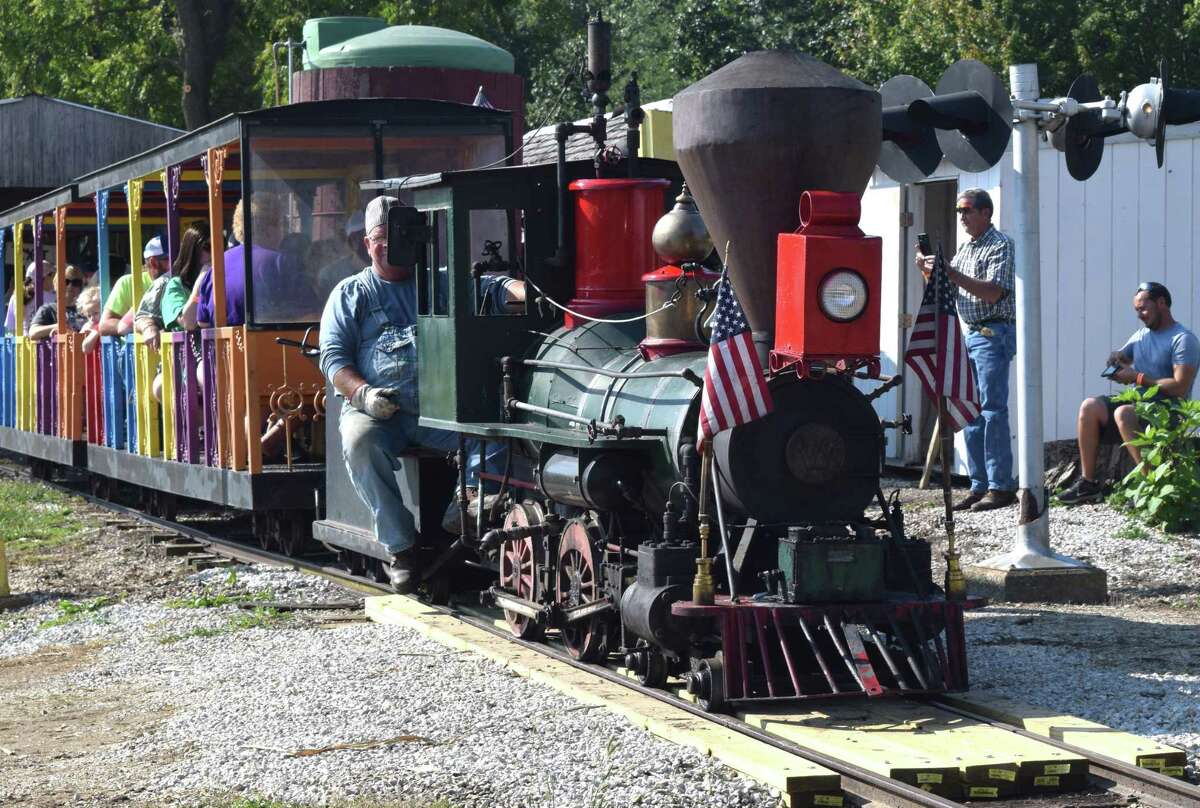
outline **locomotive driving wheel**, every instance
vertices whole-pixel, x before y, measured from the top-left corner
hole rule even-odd
[[[500,549],[499,586],[528,601],[538,600],[537,583],[536,545],[533,537],[526,537],[504,541]],[[512,507],[506,515],[503,527],[507,529],[535,526],[543,522],[543,513],[539,504],[519,503]],[[521,639],[531,640],[539,638],[543,632],[543,626],[532,618],[504,609],[505,618],[512,634]]]
[[[573,519],[567,523],[559,543],[555,601],[560,608],[566,609],[601,600],[599,569],[601,538],[595,528],[578,519]],[[602,616],[596,616],[563,625],[561,633],[563,643],[573,658],[582,661],[595,661],[603,655],[606,646],[607,624]]]

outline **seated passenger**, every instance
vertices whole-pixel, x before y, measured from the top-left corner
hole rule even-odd
[[[320,300],[326,301],[338,282],[358,272],[372,261],[364,246],[364,218],[361,212],[355,211],[347,220],[344,226],[344,242],[337,245],[337,249],[328,249],[337,256],[330,260],[323,260],[318,268],[317,283],[317,293]]]
[[[96,286],[89,286],[85,280],[85,287],[75,304],[85,321],[79,332],[84,335],[82,348],[85,353],[93,352],[99,343],[100,334],[98,328],[101,309],[100,288]]]
[[[316,318],[316,298],[303,275],[301,266],[294,257],[278,249],[286,233],[281,199],[276,193],[254,193],[250,204],[253,229],[250,273],[256,309],[255,319],[260,321],[297,322]],[[233,234],[238,243],[224,253],[224,276],[227,326],[243,325],[246,321],[245,225],[244,200],[240,200],[235,210],[233,220]],[[210,273],[201,280],[198,295],[197,320],[201,328],[211,327],[215,322],[215,309],[213,297],[213,280]]]
[[[131,272],[122,276],[114,283],[104,307],[99,326],[100,333],[104,336],[123,336],[133,329],[132,315],[140,301],[133,300],[133,274]],[[146,243],[143,251],[142,288],[146,290],[151,284],[152,280],[164,274],[168,268],[168,261],[161,237],[155,236]]]
[[[211,259],[210,242],[206,224],[202,222],[194,222],[183,232],[178,255],[172,267],[172,275],[159,276],[144,297],[135,317],[134,328],[153,344],[157,344],[159,333],[186,330],[186,321],[184,313],[196,281]],[[161,401],[162,376],[160,371],[152,383],[152,393],[156,399]],[[161,293],[157,295],[152,293],[161,282]],[[199,353],[199,346],[197,342],[193,347],[195,353]],[[192,330],[196,326],[192,317]]]
[[[69,264],[65,271],[64,311],[68,327],[78,333],[86,323],[86,319],[78,310],[76,304],[85,283],[81,270]],[[33,315],[27,335],[32,340],[40,341],[49,339],[56,329],[57,319],[57,300],[43,304]]]
[[[396,267],[387,263],[387,212],[399,200],[385,196],[372,199],[365,212],[365,242],[371,265],[336,284],[325,306],[320,325],[321,371],[344,399],[339,425],[344,457],[352,485],[372,513],[375,537],[390,552],[389,578],[398,592],[413,591],[420,577],[414,550],[418,534],[412,515],[405,505],[396,479],[397,453],[418,446],[448,451],[458,448],[457,434],[418,426],[416,333],[416,292],[413,267]],[[478,491],[478,448],[474,441],[468,441],[468,485]],[[488,459],[489,469],[503,456],[503,446],[493,441]]]
[[[1158,387],[1155,406],[1173,407],[1177,401],[1190,398],[1200,359],[1200,342],[1195,334],[1174,319],[1171,310],[1172,298],[1166,287],[1154,281],[1139,285],[1132,302],[1137,316],[1144,326],[1133,333],[1122,348],[1109,356],[1108,366],[1116,369],[1109,378],[1117,383],[1134,385],[1143,392],[1152,387]],[[1115,401],[1109,396],[1087,398],[1080,406],[1077,428],[1081,475],[1074,485],[1057,495],[1059,500],[1068,505],[1099,501],[1105,495],[1096,474],[1097,451],[1101,442],[1123,442],[1135,463],[1141,465],[1142,459],[1139,448],[1129,443],[1146,425],[1138,416],[1134,404]]]
[[[161,312],[163,296],[171,279],[169,272],[170,267],[165,254],[148,263],[146,269],[151,282],[133,312],[133,331],[142,336],[145,343],[157,350],[159,334],[163,329]]]
[[[23,333],[28,335],[35,308],[32,304],[35,300],[34,293],[35,276],[37,271],[36,262],[32,261],[28,264],[25,275]],[[56,302],[56,296],[53,283],[54,265],[47,261],[43,261],[43,305]],[[15,334],[15,300],[11,300],[6,316],[5,327],[8,334]]]

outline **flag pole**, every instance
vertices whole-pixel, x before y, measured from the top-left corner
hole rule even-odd
[[[948,421],[945,396],[939,396],[938,417],[939,440],[941,448],[942,482],[947,540],[945,556],[947,567],[945,579],[945,590],[948,600],[963,600],[966,596],[966,582],[961,568],[959,555],[956,548],[952,498],[951,475],[953,447],[953,430],[948,427]]]
[[[712,458],[711,440],[705,442],[701,449],[702,464],[700,478],[700,490],[698,514],[699,526],[700,554],[696,561],[697,570],[693,583],[692,601],[698,605],[713,605],[715,598],[715,587],[711,572],[712,560],[709,556],[710,518],[707,511],[708,482],[711,474]]]

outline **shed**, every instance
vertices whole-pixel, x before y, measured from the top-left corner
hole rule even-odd
[[[0,100],[0,142],[5,146],[0,151],[0,210],[5,210],[45,192],[66,185],[73,179],[94,169],[144,151],[182,134],[182,130],[51,97],[30,94],[24,96]]]
[[[1039,147],[1039,228],[1040,232],[1044,441],[1074,441],[1079,404],[1084,397],[1117,392],[1124,387],[1099,378],[1107,357],[1141,326],[1132,309],[1132,298],[1139,281],[1159,280],[1172,291],[1174,317],[1195,332],[1200,326],[1200,284],[1195,280],[1200,266],[1200,206],[1195,200],[1200,188],[1200,124],[1168,128],[1164,168],[1157,168],[1153,147],[1127,133],[1107,140],[1100,169],[1086,182],[1075,181],[1067,172],[1064,155],[1043,140]],[[912,262],[917,233],[925,232],[950,255],[966,238],[952,212],[958,191],[976,187],[989,191],[997,208],[993,221],[1003,231],[1011,231],[1014,213],[1005,193],[1013,181],[1012,145],[999,163],[984,173],[965,173],[944,161],[927,181],[904,187],[877,171],[863,197],[862,230],[883,237],[882,347],[883,373],[894,374],[901,366],[905,342],[920,305],[923,283]],[[913,413],[914,435],[889,435],[888,462],[904,464],[921,464],[931,433],[933,416],[918,384],[910,383],[875,402],[880,417],[892,419],[902,412]],[[1018,391],[1015,360],[1010,375],[1010,415],[1015,463]],[[966,470],[962,433],[956,438],[956,470]]]

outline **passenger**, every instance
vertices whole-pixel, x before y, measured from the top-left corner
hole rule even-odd
[[[33,303],[35,299],[34,292],[34,282],[37,269],[36,262],[32,261],[28,264],[25,275],[23,333],[28,335],[35,309]],[[43,260],[43,304],[56,302],[56,296],[53,284],[54,264]],[[15,301],[11,301],[7,312],[5,325],[7,333],[15,334]]]
[[[168,285],[172,279],[169,274],[170,266],[167,260],[167,256],[163,255],[160,259],[147,263],[147,273],[152,281],[144,292],[133,314],[133,331],[143,337],[143,341],[154,349],[158,349],[159,335],[163,329],[162,316],[162,300]]]
[[[257,306],[256,320],[296,322],[315,318],[313,295],[304,279],[301,266],[290,256],[279,250],[285,231],[282,203],[279,195],[271,193],[254,193],[251,203],[252,232],[251,281]],[[224,252],[224,271],[226,306],[226,326],[243,325],[246,321],[245,230],[244,207],[241,199],[235,210],[233,220],[233,235],[238,244]],[[212,278],[210,273],[201,281],[198,295],[197,320],[201,328],[211,327],[215,321]]]
[[[79,332],[86,323],[86,318],[78,310],[76,304],[85,282],[82,272],[73,265],[68,265],[65,271],[64,312],[68,327],[73,331]],[[32,340],[41,341],[49,339],[56,329],[57,319],[57,301],[42,304],[33,315],[28,332],[28,337]]]
[[[157,345],[160,332],[184,331],[187,324],[183,315],[195,283],[211,259],[210,242],[206,224],[202,222],[193,222],[185,231],[181,239],[179,253],[172,267],[172,274],[158,277],[144,296],[134,321],[135,330],[153,345]],[[162,376],[160,372],[152,382],[152,395],[161,402]],[[193,305],[192,331],[195,327]]]
[[[419,446],[448,451],[458,448],[457,434],[418,426],[416,334],[416,292],[413,267],[398,267],[387,264],[387,212],[399,200],[384,196],[373,199],[366,208],[364,244],[372,264],[336,285],[324,308],[320,330],[322,372],[344,399],[339,424],[344,459],[353,486],[372,514],[375,537],[392,556],[387,572],[394,588],[401,593],[413,590],[419,579],[419,564],[414,551],[417,533],[413,516],[405,505],[395,475],[398,452]],[[474,499],[479,485],[477,443],[469,441],[467,475]],[[500,443],[492,443],[488,461],[489,469],[504,455]],[[457,508],[453,501],[444,521],[451,528]]]
[[[172,267],[173,274],[158,275],[143,296],[134,319],[134,331],[143,335],[146,342],[156,346],[160,332],[182,330],[181,315],[196,280],[211,257],[209,247],[209,238],[202,223],[193,223],[185,231],[181,240],[179,253]]]
[[[1108,366],[1116,369],[1109,377],[1112,381],[1136,386],[1142,392],[1157,386],[1156,406],[1174,407],[1176,402],[1190,398],[1200,359],[1200,342],[1195,334],[1174,319],[1171,312],[1172,297],[1166,287],[1156,281],[1140,284],[1133,298],[1134,310],[1144,326],[1134,332],[1121,349],[1109,355]],[[1060,501],[1068,505],[1099,501],[1104,492],[1096,476],[1096,460],[1098,447],[1102,441],[1124,443],[1135,463],[1140,465],[1142,461],[1140,449],[1130,443],[1146,425],[1138,418],[1135,404],[1118,402],[1107,396],[1087,398],[1080,406],[1077,428],[1081,475],[1074,485],[1057,495]]]
[[[103,336],[123,336],[133,329],[132,314],[140,301],[133,300],[133,275],[131,271],[117,279],[112,288],[106,301],[98,329]],[[142,286],[144,290],[150,286],[153,279],[160,276],[168,270],[168,261],[161,237],[155,235],[146,244],[143,251]]]
[[[85,281],[85,286],[76,303],[77,308],[85,319],[85,323],[79,332],[84,335],[82,348],[85,353],[93,352],[99,343],[100,335],[98,328],[101,309],[100,287],[96,286],[88,286]]]
[[[321,301],[326,301],[338,282],[359,272],[366,265],[371,263],[371,259],[365,247],[364,215],[356,210],[347,220],[344,229],[344,242],[337,251],[342,255],[331,262],[323,262],[318,272],[317,293]]]

